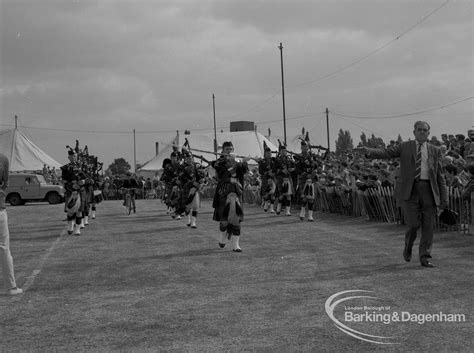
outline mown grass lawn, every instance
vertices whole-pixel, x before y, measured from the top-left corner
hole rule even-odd
[[[12,251],[18,284],[26,289],[25,294],[15,297],[0,296],[0,351],[181,351],[204,352],[231,351],[363,351],[382,350],[405,351],[473,351],[473,273],[474,237],[445,232],[436,234],[433,255],[434,269],[422,268],[416,260],[417,247],[412,262],[406,264],[402,257],[403,227],[330,214],[317,214],[315,223],[300,222],[296,213],[291,217],[266,214],[257,206],[246,206],[241,240],[242,254],[232,252],[229,243],[223,250],[217,246],[218,226],[212,219],[210,201],[203,202],[196,230],[188,228],[183,220],[171,220],[159,200],[138,200],[138,214],[127,215],[118,201],[107,201],[99,205],[97,219],[91,221],[80,237],[65,235],[62,205],[31,204],[8,208]],[[353,337],[339,330],[326,313],[325,302],[331,295],[348,290],[368,290],[362,294],[375,296],[380,299],[352,299],[338,305],[334,315],[341,321],[352,306],[384,306],[382,313],[407,312],[420,314],[445,313],[465,314],[465,322],[359,322],[343,322],[348,326],[363,333],[378,336],[390,336],[389,345],[371,343]],[[353,310],[360,315],[365,310]]]

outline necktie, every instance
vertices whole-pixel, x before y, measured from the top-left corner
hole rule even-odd
[[[422,145],[423,144],[419,143],[417,145],[416,165],[415,176],[415,180],[419,180],[421,175],[421,166],[422,156],[421,149]]]

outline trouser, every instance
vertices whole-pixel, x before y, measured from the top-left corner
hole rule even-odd
[[[430,183],[431,182],[422,180],[414,183],[411,195],[408,200],[403,201],[403,207],[405,219],[408,228],[405,234],[405,243],[410,248],[412,247],[417,236],[417,231],[421,226],[421,237],[419,247],[419,255],[420,259],[425,258],[431,258],[431,250],[432,246],[436,212],[436,206]]]
[[[14,273],[13,259],[11,255],[9,246],[10,244],[10,238],[8,226],[8,219],[6,210],[0,210],[0,262],[2,269],[4,281],[8,289],[15,288],[16,284]]]
[[[135,197],[135,192],[129,191],[131,203],[131,209],[135,211],[136,210]],[[127,193],[126,191],[123,195],[123,204],[125,207],[126,203]]]

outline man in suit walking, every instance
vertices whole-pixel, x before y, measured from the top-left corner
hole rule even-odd
[[[367,158],[380,159],[400,158],[400,174],[396,182],[395,193],[396,198],[400,201],[408,228],[405,234],[405,246],[403,252],[404,260],[410,262],[412,255],[412,248],[417,235],[417,231],[421,226],[421,237],[419,247],[419,254],[420,262],[423,267],[434,267],[433,263],[430,261],[434,227],[437,207],[441,210],[447,207],[448,192],[445,179],[441,165],[441,152],[439,148],[427,142],[430,131],[430,125],[423,121],[417,121],[414,126],[415,141],[406,141],[388,148],[378,149],[363,147],[355,149],[355,151],[364,153]]]

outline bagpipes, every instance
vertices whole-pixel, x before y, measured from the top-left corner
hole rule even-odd
[[[310,149],[317,149],[319,155],[320,151],[324,151],[326,152],[323,157],[323,159],[326,159],[329,149],[320,145],[311,145],[309,142],[309,137],[307,132],[306,139],[304,139],[300,137],[301,142],[302,140],[302,145],[305,144]],[[285,144],[282,143],[280,139],[278,139],[279,146],[285,146],[285,149],[287,153],[293,157],[299,158],[300,154],[287,149]],[[276,152],[272,151],[272,153],[280,154],[280,151]]]
[[[195,211],[200,205],[200,195],[199,197],[200,182],[197,180],[201,180],[201,176],[204,177],[204,172],[200,171],[197,165],[198,164],[194,162],[194,158],[198,158],[200,161],[200,167],[203,168],[202,162],[207,162],[208,166],[211,165],[211,162],[201,155],[196,155],[192,153],[192,150],[188,139],[185,137],[185,142],[182,148],[186,148],[187,153],[193,158],[193,169],[196,180],[193,180],[193,184],[189,191],[186,201],[186,211],[189,212],[194,209]]]
[[[313,149],[317,149],[318,151],[318,156],[321,151],[325,151],[323,158],[324,161],[326,159],[329,152],[329,148],[324,147],[320,145],[313,145],[310,143],[309,132],[307,131],[304,139],[300,137],[301,142],[302,146],[303,144],[307,145],[310,150]]]
[[[202,150],[201,149],[189,148],[190,151],[194,151],[211,154],[216,155],[214,156],[218,157],[222,155],[222,153],[210,151]],[[247,156],[237,155],[232,154],[233,157],[245,159],[251,158],[257,160],[262,158],[260,157],[251,157]],[[211,165],[215,162],[213,161],[209,161],[202,156],[193,154],[194,157],[197,158],[201,158],[210,165]]]
[[[191,156],[192,157],[200,160],[200,163],[202,167],[202,162],[206,162],[210,166],[212,162],[208,160],[203,156],[201,155],[197,155],[192,152],[193,150],[196,151],[200,152],[211,153],[211,152],[199,150],[191,148],[189,141],[186,137],[185,140],[185,144],[184,142],[183,147],[186,147],[186,150]]]
[[[79,147],[79,142],[80,141],[76,140],[76,145],[73,150],[69,145],[65,145],[68,150],[68,155],[73,157],[69,160],[75,167],[85,171],[85,169],[92,169],[97,173],[102,170],[103,166],[103,162],[98,162],[98,157],[95,156],[88,153],[88,146],[86,145],[82,151]]]
[[[78,180],[87,180],[92,187],[96,186],[96,189],[99,181],[99,173],[103,167],[103,163],[98,161],[98,157],[95,156],[89,153],[87,144],[82,151],[79,146],[79,140],[76,141],[74,149],[67,145],[69,159],[74,175],[67,178],[71,178]],[[101,201],[101,194],[94,192],[94,199],[97,203]],[[68,168],[60,167],[63,171]]]

